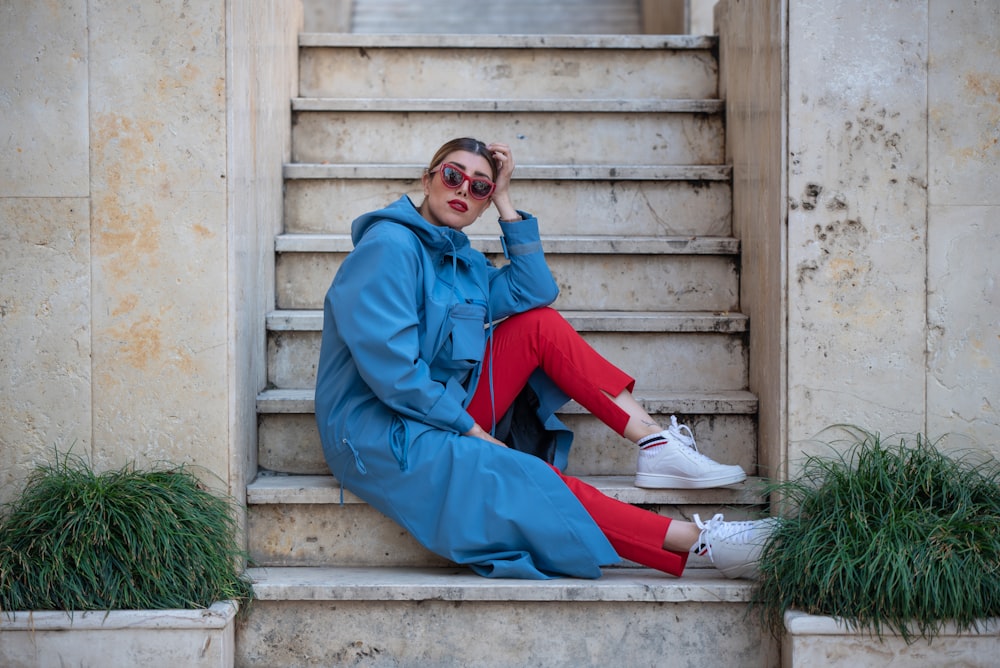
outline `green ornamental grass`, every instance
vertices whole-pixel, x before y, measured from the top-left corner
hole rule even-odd
[[[879,435],[852,429],[855,438],[841,456],[833,458],[809,457],[800,478],[768,485],[772,495],[793,510],[772,536],[761,558],[761,578],[753,594],[752,605],[772,632],[780,633],[784,612],[789,609],[842,618],[852,629],[866,629],[879,637],[887,630],[898,633],[910,643],[918,637],[932,638],[947,621],[964,630],[977,628],[977,621],[1000,615],[1000,467],[995,460],[974,462],[970,457],[951,458],[924,437],[903,438],[895,445],[884,443]]]
[[[252,598],[252,585],[241,573],[246,554],[240,547],[231,501],[210,492],[191,471],[183,466],[143,471],[130,465],[118,470],[96,473],[79,457],[57,454],[55,463],[42,465],[32,471],[22,495],[6,508],[0,520],[0,611],[22,610],[203,609],[220,600],[237,599],[243,610]]]

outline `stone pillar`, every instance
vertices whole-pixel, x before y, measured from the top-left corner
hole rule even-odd
[[[289,151],[289,102],[294,86],[301,8],[297,0],[120,3],[109,0],[60,0],[48,3],[6,3],[0,10],[0,77],[4,159],[0,161],[0,274],[4,287],[0,302],[0,501],[11,498],[32,463],[51,456],[55,447],[88,456],[98,468],[158,462],[194,463],[203,468],[208,482],[240,494],[245,472],[253,470],[255,433],[254,397],[265,384],[263,315],[273,302],[273,280],[269,275],[274,233],[281,225],[281,166]]]

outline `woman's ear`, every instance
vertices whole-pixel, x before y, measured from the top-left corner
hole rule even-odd
[[[425,169],[423,173],[421,178],[424,196],[429,195],[430,183],[432,176],[429,171]]]

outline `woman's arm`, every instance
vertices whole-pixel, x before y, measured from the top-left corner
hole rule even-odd
[[[429,366],[420,357],[418,298],[418,283],[421,272],[421,254],[414,234],[401,226],[384,224],[371,229],[345,261],[327,296],[332,301],[336,327],[347,346],[364,381],[384,404],[398,413],[436,427],[465,434],[475,423],[461,404],[462,396],[453,396],[443,384],[432,379]]]
[[[500,216],[500,225],[503,233],[504,253],[509,262],[506,266],[492,271],[489,279],[491,314],[495,320],[534,308],[551,304],[557,297],[559,291],[545,260],[540,239],[537,218],[514,208],[510,192],[510,183],[515,164],[509,146],[502,143],[493,143],[488,146],[499,166],[495,189],[492,200]]]

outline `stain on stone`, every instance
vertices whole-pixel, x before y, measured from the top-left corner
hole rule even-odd
[[[152,361],[161,359],[163,348],[161,336],[161,323],[159,319],[149,315],[145,315],[125,326],[114,327],[109,331],[110,339],[116,343],[116,356],[136,369],[147,369]]]
[[[118,306],[111,312],[112,317],[116,318],[133,311],[139,303],[139,296],[135,294],[127,295],[120,301]]]
[[[813,183],[808,183],[805,187],[802,199],[801,205],[804,210],[815,210],[819,196],[822,192],[823,189],[821,185]]]
[[[826,205],[827,210],[831,211],[835,211],[847,209],[846,197],[841,193],[834,193],[829,200]]]
[[[111,278],[119,280],[133,272],[141,265],[156,261],[156,255],[160,247],[160,220],[155,216],[153,207],[147,203],[133,203],[128,200],[130,193],[136,192],[146,179],[157,178],[154,166],[158,162],[151,157],[157,150],[153,142],[162,126],[158,122],[137,120],[116,114],[101,114],[95,118],[92,144],[95,156],[95,164],[100,167],[105,182],[94,199],[94,254],[106,259],[102,266]],[[123,173],[127,169],[128,179]]]
[[[578,78],[580,75],[580,63],[575,61],[560,61],[554,64],[552,71],[553,76],[560,77],[565,77]]]
[[[797,281],[799,285],[803,285],[812,278],[818,269],[818,264],[814,261],[810,260],[799,263],[796,270]]]

